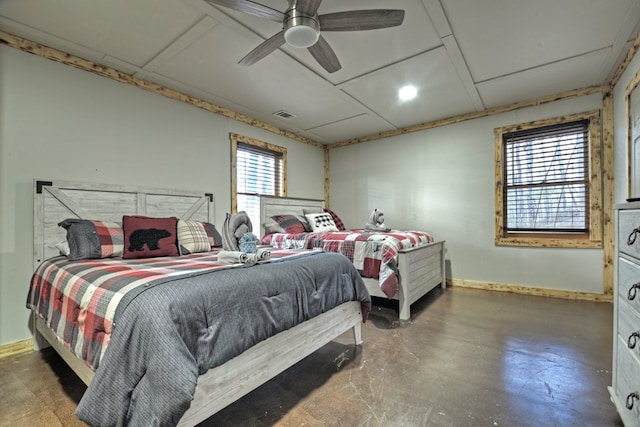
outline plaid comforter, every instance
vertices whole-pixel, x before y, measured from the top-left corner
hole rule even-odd
[[[97,369],[110,340],[116,309],[119,303],[127,293],[141,286],[148,286],[152,282],[165,279],[191,275],[195,273],[218,269],[241,268],[245,266],[240,264],[231,265],[218,262],[217,251],[174,257],[167,257],[132,259],[126,260],[115,258],[70,261],[65,257],[57,257],[44,261],[35,272],[32,278],[27,299],[27,307],[46,322],[67,348],[83,360],[93,370]],[[305,251],[289,250],[272,250],[270,259],[259,263],[264,263],[306,255]]]
[[[387,297],[391,298],[397,293],[399,280],[397,264],[399,251],[419,246],[433,242],[433,237],[426,232],[416,231],[401,231],[393,230],[387,233],[369,232],[362,230],[346,230],[348,231],[318,233],[312,232],[292,234],[282,233],[276,233],[265,235],[262,240],[262,244],[277,248],[319,249],[324,251],[341,253],[349,258],[363,277],[378,279],[380,288]]]

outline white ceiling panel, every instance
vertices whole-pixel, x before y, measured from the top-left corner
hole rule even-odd
[[[17,36],[45,44],[47,46],[92,62],[98,63],[102,63],[104,57],[104,53],[90,49],[76,42],[60,38],[33,27],[26,26],[4,16],[0,16],[0,30],[4,31]],[[0,8],[2,3],[0,1]]]
[[[601,84],[598,80],[598,68],[601,64],[603,58],[608,57],[608,53],[605,49],[591,54],[569,59],[546,66],[533,69],[481,83],[477,85],[479,93],[485,102],[485,106],[488,108],[511,104],[522,100],[533,99],[537,97],[556,94],[563,91],[581,88]],[[591,70],[591,72],[576,74],[575,69]]]
[[[624,22],[631,11],[635,0],[597,1],[574,0],[491,0],[475,1],[441,0],[446,14],[475,81],[479,82],[500,76],[509,74],[609,47],[614,43]],[[638,15],[633,19],[638,22]]]
[[[365,130],[371,134],[389,131],[395,129],[390,124],[376,116],[369,114],[362,114],[315,128],[308,130],[316,137],[318,141],[324,142],[337,141],[342,141],[358,137],[363,136],[362,130]]]
[[[473,103],[463,85],[445,49],[439,48],[394,65],[351,81],[339,87],[398,128],[460,114],[474,109]],[[419,95],[413,100],[403,102],[398,99],[398,89],[409,84],[416,86]]]
[[[51,35],[74,42],[93,50],[105,53],[137,66],[142,66],[151,58],[197,21],[202,14],[174,0],[111,0],[107,1],[61,0],[44,1],[40,0],[3,0],[0,4],[0,15],[6,16],[26,26],[36,28]]]

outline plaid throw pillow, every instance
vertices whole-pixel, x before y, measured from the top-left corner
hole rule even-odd
[[[177,231],[180,254],[184,255],[192,253],[206,252],[210,251],[212,246],[207,232],[203,223],[196,221],[187,221],[180,219],[177,224]]]
[[[95,227],[101,249],[101,258],[114,257],[118,257],[122,256],[124,248],[124,235],[122,227],[117,223],[97,221],[92,221]]]
[[[326,208],[324,208],[324,212],[330,214],[336,226],[339,231],[343,231],[347,229],[345,227],[343,222],[339,216],[334,212],[330,209]]]
[[[124,247],[124,239],[123,230],[119,223],[68,218],[58,224],[67,230],[67,241],[69,248],[68,258],[71,260],[90,259],[96,259],[122,256]]]
[[[281,226],[285,233],[294,234],[302,233],[306,231],[304,224],[294,215],[282,214],[284,215],[277,215],[270,217],[277,223]]]

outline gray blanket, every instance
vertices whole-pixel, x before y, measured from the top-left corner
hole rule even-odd
[[[174,426],[191,404],[198,375],[229,360],[255,344],[347,301],[361,301],[367,309],[370,305],[370,297],[360,276],[350,261],[341,254],[316,252],[306,257],[247,267],[209,272],[175,280],[165,279],[127,294],[117,308],[111,340],[100,367],[77,408],[76,415],[88,424],[98,426]]]

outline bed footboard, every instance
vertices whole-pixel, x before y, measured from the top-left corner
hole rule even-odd
[[[212,369],[199,377],[194,397],[191,406],[178,423],[179,426],[194,426],[203,421],[266,382],[350,329],[352,329],[356,346],[362,344],[361,326],[362,322],[361,302],[348,302],[292,328],[282,332],[250,348],[243,353],[222,365]],[[85,384],[90,384],[95,374],[83,361],[73,354],[55,337],[53,333],[40,318],[34,316],[37,331],[56,351]]]
[[[399,301],[399,320],[406,320],[410,319],[410,305],[439,285],[444,289],[446,284],[444,249],[445,241],[437,241],[426,245],[400,251],[398,255],[399,289],[392,299]],[[364,279],[371,295],[383,298],[388,298],[379,288],[378,279]]]
[[[357,346],[361,343],[361,328],[362,316],[359,302],[348,302],[286,331],[280,333],[258,344],[231,360],[199,377],[196,392],[190,408],[181,419],[177,426],[193,426],[201,422],[274,377],[348,330],[353,328]]]

